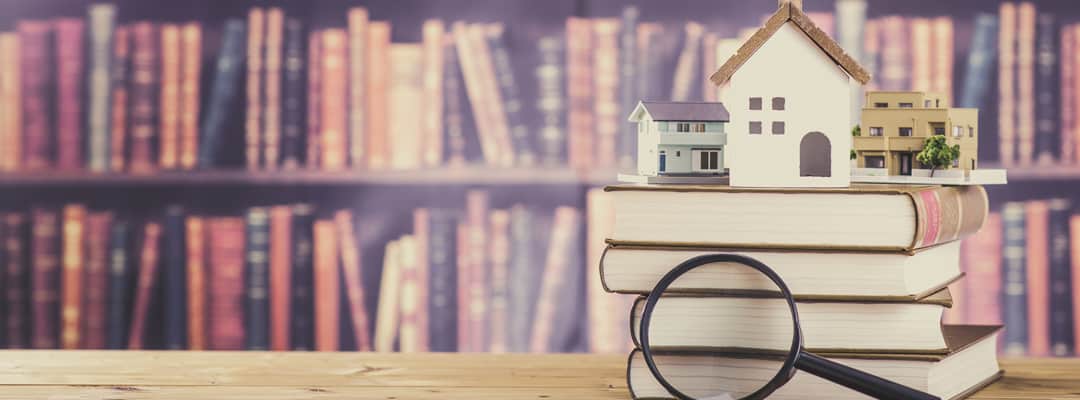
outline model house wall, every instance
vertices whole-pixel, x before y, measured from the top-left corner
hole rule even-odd
[[[884,168],[889,175],[911,175],[911,169],[930,169],[915,161],[915,155],[922,150],[926,137],[937,134],[944,135],[948,145],[960,145],[960,155],[953,167],[969,171],[977,168],[978,146],[978,110],[973,108],[951,108],[944,97],[939,94],[909,91],[901,92],[868,92],[862,114],[861,135],[854,138],[854,147],[858,168]]]
[[[643,176],[720,174],[724,171],[725,147],[727,140],[725,125],[729,118],[728,113],[723,104],[712,102],[641,102],[629,117],[629,121],[637,123],[638,145],[638,173]]]

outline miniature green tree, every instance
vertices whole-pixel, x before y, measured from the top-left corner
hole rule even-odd
[[[931,171],[930,175],[932,178],[936,169],[941,168],[948,168],[953,162],[959,158],[959,145],[948,146],[945,136],[941,135],[933,135],[925,140],[923,149],[916,155],[916,160],[931,167]]]
[[[860,125],[856,124],[852,129],[851,133],[853,137],[861,136],[861,130]],[[850,157],[849,155],[850,160],[855,160],[857,157],[856,151],[854,149],[850,150]]]

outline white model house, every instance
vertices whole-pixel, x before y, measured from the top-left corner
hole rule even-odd
[[[745,187],[844,187],[850,184],[851,117],[852,103],[860,100],[852,96],[854,86],[867,83],[870,75],[836,43],[810,21],[801,9],[801,0],[780,0],[778,9],[710,79],[721,88],[721,100],[731,110],[726,149],[731,185]]]
[[[724,125],[729,119],[728,112],[722,103],[712,102],[663,102],[641,101],[629,116],[629,122],[637,122],[638,146],[638,173],[643,176],[672,175],[714,175],[724,172],[724,146],[727,140]]]

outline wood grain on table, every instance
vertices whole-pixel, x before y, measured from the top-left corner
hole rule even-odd
[[[612,399],[629,399],[625,381],[626,356],[620,355],[442,354],[411,354],[275,352],[56,351],[10,350],[0,352],[0,399],[149,399],[172,398],[215,399]],[[972,397],[976,399],[1080,399],[1080,359],[1016,359],[1003,362],[1007,377]]]

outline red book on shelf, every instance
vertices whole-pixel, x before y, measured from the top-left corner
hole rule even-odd
[[[33,236],[31,255],[33,272],[32,279],[33,318],[32,337],[34,349],[54,349],[59,347],[60,293],[60,248],[59,217],[55,211],[36,207],[32,212]]]
[[[362,351],[370,351],[372,347],[369,325],[369,319],[364,301],[363,278],[359,246],[355,231],[352,212],[344,209],[336,213],[334,217],[340,241],[340,252],[342,263],[342,268],[351,319],[357,350]]]
[[[155,289],[160,251],[159,247],[162,228],[158,222],[149,222],[145,225],[139,257],[138,277],[131,318],[131,328],[129,334],[128,348],[134,350],[143,349],[146,338],[147,326],[152,298]]]
[[[28,292],[33,288],[27,286],[30,271],[28,266],[26,228],[26,219],[23,214],[12,213],[4,215],[4,236],[3,249],[5,253],[5,259],[1,272],[5,275],[7,284],[4,298],[7,302],[7,315],[2,317],[6,323],[8,348],[15,349],[21,349],[30,347],[29,325],[31,316],[29,303],[31,298]]]
[[[235,217],[210,218],[209,235],[209,336],[208,348],[212,350],[242,350],[245,346],[245,332],[243,320],[244,310],[244,271],[245,223],[243,218]]]
[[[208,288],[207,253],[207,228],[206,221],[203,217],[195,216],[187,216],[185,223],[185,234],[187,280],[188,350],[205,350],[209,349],[207,341]]]
[[[111,79],[112,83],[110,115],[110,171],[115,172],[122,172],[126,166],[125,152],[127,147],[128,131],[129,90],[128,86],[131,50],[130,28],[126,26],[117,26],[114,32],[112,74]]]
[[[144,173],[152,171],[157,164],[153,145],[158,135],[156,121],[158,110],[157,86],[159,82],[159,62],[160,54],[158,28],[151,22],[137,22],[132,27],[133,44],[132,63],[131,104],[129,120],[131,132],[131,149],[130,168],[132,172]]]
[[[339,351],[339,306],[340,302],[338,256],[338,240],[334,220],[317,220],[314,226],[314,240],[315,244],[314,261],[315,327],[316,351]]]
[[[290,312],[292,261],[291,247],[292,215],[291,206],[285,205],[272,207],[270,213],[269,269],[270,267],[271,349],[277,351],[285,351],[290,349]]]
[[[322,34],[322,56],[321,75],[323,83],[320,102],[321,110],[320,120],[321,135],[321,167],[326,170],[340,170],[345,168],[347,163],[347,141],[346,136],[347,124],[346,119],[347,83],[346,52],[347,32],[342,29],[327,29]]]
[[[264,148],[264,167],[273,169],[277,166],[280,156],[282,98],[281,94],[282,76],[284,13],[282,9],[274,7],[267,10],[266,15],[266,27],[264,69],[265,75],[264,81],[263,106],[262,112],[264,119],[262,123]]]
[[[1026,202],[1026,240],[1028,320],[1028,350],[1030,356],[1044,356],[1049,355],[1049,252],[1049,210],[1046,202],[1037,200]]]
[[[180,137],[179,162],[181,169],[190,170],[197,168],[197,158],[199,142],[199,121],[200,71],[202,66],[201,47],[202,36],[200,23],[191,22],[181,26],[181,46],[179,124]]]
[[[86,254],[82,311],[82,320],[81,347],[87,349],[104,349],[106,340],[106,309],[109,245],[109,237],[112,214],[108,212],[93,212],[88,215],[86,220],[85,253]]]
[[[569,17],[566,24],[567,48],[566,52],[567,62],[567,94],[569,103],[567,121],[568,133],[568,157],[571,168],[587,168],[591,166],[594,146],[595,126],[593,112],[593,79],[592,30],[591,23],[587,18]]]
[[[321,164],[320,156],[321,132],[321,117],[322,113],[321,92],[323,78],[321,73],[322,49],[322,32],[314,29],[309,35],[307,67],[308,80],[307,93],[307,127],[306,166],[311,169],[317,169]]]
[[[5,116],[0,122],[0,170],[10,172],[21,168],[22,162],[22,114],[20,90],[21,83],[20,72],[19,37],[17,33],[9,32],[0,34],[0,105]]]
[[[180,27],[175,24],[163,24],[160,29],[161,45],[161,79],[160,88],[159,149],[159,160],[161,168],[167,170],[176,169],[178,165],[180,136],[179,131],[180,77],[181,50],[180,37]]]
[[[263,64],[266,12],[261,8],[252,8],[248,13],[247,50],[246,64],[247,68],[245,127],[245,156],[247,168],[253,170],[259,168],[260,164],[262,109],[263,98],[262,85]]]
[[[349,110],[348,114],[349,138],[349,157],[353,166],[362,166],[366,162],[365,158],[367,150],[364,136],[366,129],[366,96],[368,91],[366,85],[367,66],[372,61],[367,58],[367,43],[369,16],[367,9],[360,7],[355,7],[348,10],[348,38]]]
[[[62,18],[55,21],[56,41],[56,106],[57,168],[67,170],[80,169],[84,167],[82,150],[83,136],[82,127],[83,123],[81,99],[84,88],[83,73],[84,56],[83,45],[85,25],[81,18]]]
[[[1017,9],[1018,22],[1016,36],[1017,41],[1016,70],[1016,135],[1019,141],[1017,149],[1020,165],[1030,165],[1034,162],[1035,120],[1035,102],[1036,12],[1034,3],[1028,2],[1019,2]]]
[[[372,169],[383,169],[388,167],[390,160],[389,135],[389,101],[389,82],[391,74],[390,56],[391,26],[389,22],[381,21],[371,21],[368,26],[366,49],[367,71],[365,86],[366,92],[365,118],[367,123],[364,131],[366,166]],[[364,165],[355,165],[360,168]]]
[[[967,286],[972,289],[965,292],[965,296],[960,300],[968,303],[964,322],[970,324],[997,325],[1001,323],[1001,299],[1002,281],[1001,270],[1002,238],[1003,230],[1000,213],[990,213],[980,231],[963,242],[963,270],[966,275]]]
[[[20,51],[22,87],[22,97],[25,168],[31,170],[47,169],[52,166],[52,154],[55,143],[52,136],[53,120],[48,102],[53,90],[51,86],[53,81],[51,70],[55,67],[49,53],[52,28],[48,21],[19,21],[17,25]]]
[[[442,20],[432,19],[424,22],[422,29],[423,63],[423,131],[421,144],[423,144],[422,159],[424,167],[433,168],[442,166],[443,156],[443,92],[445,27]]]
[[[61,286],[62,292],[62,337],[61,341],[63,349],[76,349],[80,348],[81,310],[85,253],[84,242],[87,211],[85,206],[74,204],[63,207],[62,256],[62,266],[63,270]]]
[[[616,166],[617,137],[623,126],[625,116],[621,115],[619,104],[619,44],[620,20],[612,18],[601,18],[593,21],[594,44],[593,61],[593,77],[594,89],[593,108],[596,130],[594,165],[602,167],[612,167]]]

